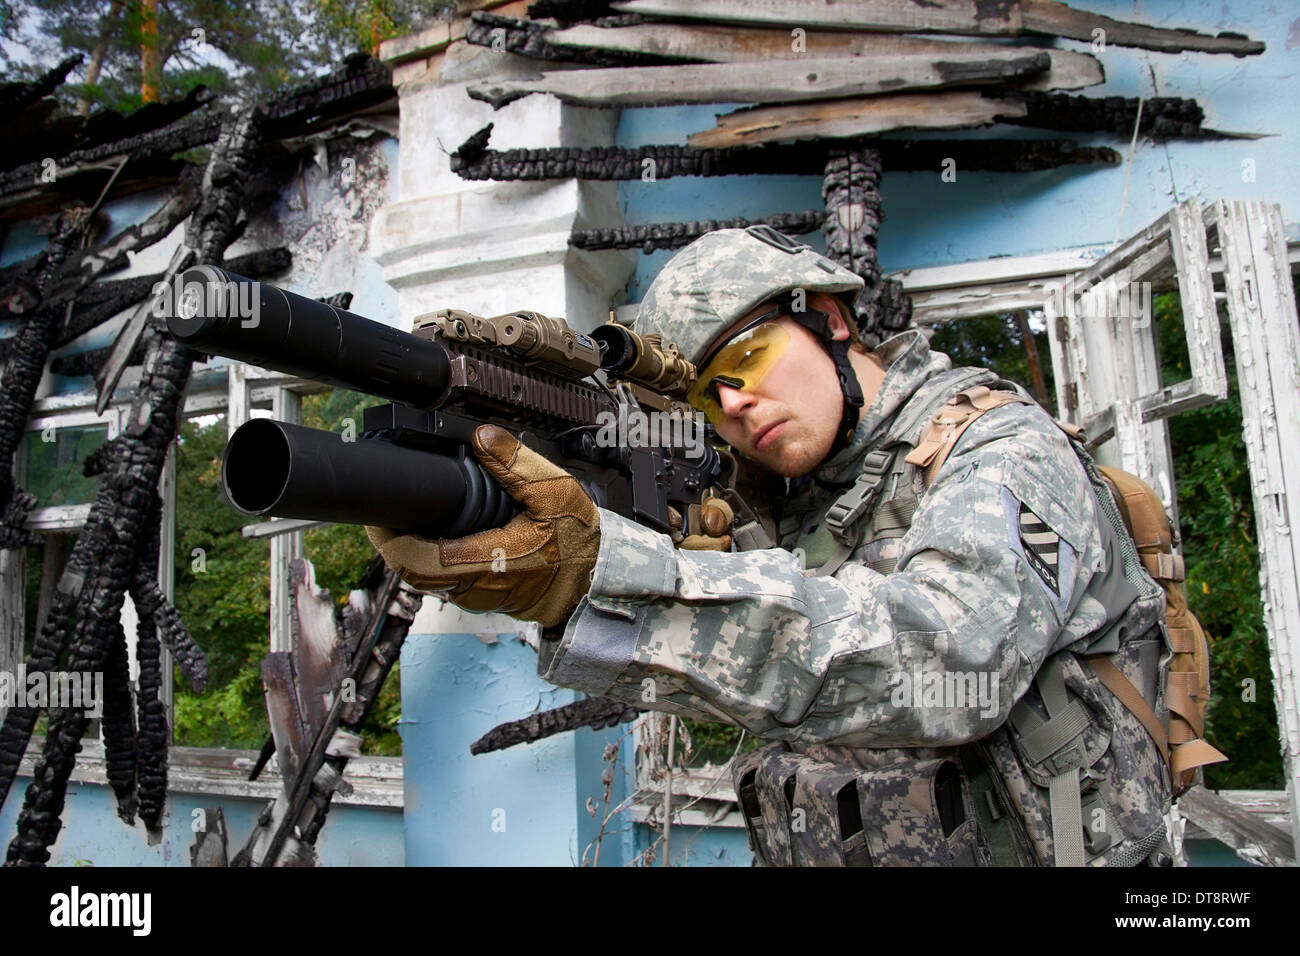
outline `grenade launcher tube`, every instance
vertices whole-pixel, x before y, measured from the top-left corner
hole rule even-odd
[[[226,448],[222,466],[222,483],[227,497],[241,513],[381,526],[418,531],[431,537],[457,537],[470,531],[500,526],[514,510],[513,500],[472,456],[454,456],[403,446],[381,439],[347,442],[334,433],[267,419],[253,419],[237,429]]]

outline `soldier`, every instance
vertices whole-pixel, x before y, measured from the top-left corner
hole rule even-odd
[[[1082,655],[1104,654],[1161,710],[1162,592],[1144,572],[1090,457],[1018,388],[984,369],[956,368],[917,331],[902,332],[870,352],[858,342],[850,304],[863,279],[767,227],[712,232],[677,254],[661,271],[641,303],[637,326],[675,343],[700,371],[689,398],[732,448],[789,480],[778,547],[741,552],[676,550],[670,538],[595,506],[576,480],[493,425],[475,433],[475,454],[526,508],[505,528],[440,543],[371,527],[371,541],[407,581],[474,611],[499,610],[546,626],[538,671],[549,682],[643,706],[644,681],[653,681],[656,709],[686,717],[731,722],[772,743],[733,762],[733,775],[757,862],[765,864],[1132,865],[1170,861],[1166,830],[1171,785],[1160,752],[1138,718],[1108,690]]]

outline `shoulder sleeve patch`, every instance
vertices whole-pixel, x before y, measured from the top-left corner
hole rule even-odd
[[[1021,502],[1018,513],[1019,537],[1026,559],[1053,592],[1059,594],[1058,573],[1059,550],[1061,543],[1060,537],[1054,532],[1025,504]]]
[[[1075,573],[1076,552],[1074,548],[1058,534],[1028,505],[1018,499],[1010,489],[1004,486],[1002,492],[1009,542],[1012,549],[1032,570],[1056,611],[1058,619],[1063,618],[1070,601]]]

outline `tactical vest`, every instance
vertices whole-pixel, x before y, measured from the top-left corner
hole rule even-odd
[[[1227,759],[1201,739],[1208,688],[1208,647],[1181,591],[1181,558],[1172,553],[1173,531],[1154,491],[1123,471],[1103,477],[1074,427],[1061,425],[1088,477],[1111,565],[1099,593],[1115,602],[1116,612],[1083,652],[1064,650],[1047,657],[1031,687],[998,730],[978,742],[950,748],[852,749],[816,745],[799,754],[781,741],[733,761],[733,779],[757,865],[1167,865],[1173,862],[1166,828],[1175,785],[1188,786],[1196,766]],[[1011,403],[1033,404],[1021,388],[980,371],[958,368],[931,381],[900,411],[902,437],[868,454],[854,486],[823,507],[800,515],[798,501],[780,528],[782,546],[803,554],[808,575],[833,575],[851,556],[880,573],[891,573],[917,507],[962,433],[984,413]]]

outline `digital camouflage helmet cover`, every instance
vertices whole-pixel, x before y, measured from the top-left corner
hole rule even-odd
[[[640,303],[636,325],[641,333],[660,333],[663,343],[675,343],[683,356],[696,364],[715,338],[764,301],[795,290],[855,295],[865,287],[862,278],[806,246],[767,226],[752,226],[745,229],[724,229],[708,233],[675,255],[660,271]]]
[[[821,341],[833,361],[844,397],[843,413],[828,458],[836,454],[850,439],[863,403],[863,393],[848,357],[849,341],[833,341],[826,313],[806,307],[798,292],[837,294],[846,304],[846,315],[853,316],[846,303],[866,285],[861,277],[769,226],[761,225],[740,229],[724,229],[708,233],[675,255],[661,270],[642,299],[636,324],[640,333],[659,333],[664,344],[675,344],[682,355],[698,367],[718,342],[718,337],[763,302],[774,299],[786,302],[790,317]]]

